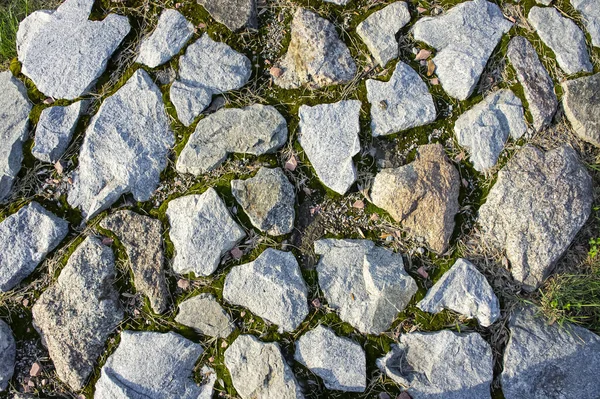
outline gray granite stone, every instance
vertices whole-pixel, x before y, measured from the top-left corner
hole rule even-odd
[[[564,111],[576,134],[579,138],[596,146],[600,146],[600,95],[600,73],[594,75],[566,81],[561,84],[564,92],[562,100]]]
[[[582,16],[585,27],[591,38],[593,46],[600,47],[600,0],[572,0],[571,4]]]
[[[0,391],[5,391],[14,373],[16,354],[16,345],[12,330],[4,321],[0,320]]]
[[[226,311],[220,305],[212,294],[204,293],[186,300],[179,304],[179,312],[175,319],[176,322],[192,328],[201,334],[206,335],[211,337],[224,338],[228,337],[234,330],[234,326],[230,317]]]
[[[32,155],[42,161],[54,163],[59,160],[67,149],[76,128],[84,106],[84,101],[79,101],[67,106],[54,106],[43,110],[40,116],[36,129],[34,143],[32,150]]]
[[[202,5],[217,22],[221,23],[232,31],[236,31],[242,28],[246,27],[255,29],[258,28],[258,17],[256,0],[222,0],[218,1],[210,0],[198,0],[198,4]]]

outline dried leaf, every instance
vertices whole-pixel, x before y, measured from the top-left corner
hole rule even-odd
[[[424,278],[428,278],[429,276],[427,272],[423,266],[422,266],[418,268],[417,273]]]
[[[352,207],[359,209],[364,209],[365,205],[363,201],[362,200],[358,200],[353,203]]]
[[[431,76],[434,74],[436,67],[433,61],[434,60],[428,60],[427,65],[427,76]]]

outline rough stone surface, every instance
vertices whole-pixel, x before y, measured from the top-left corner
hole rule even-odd
[[[338,5],[343,6],[344,6],[351,0],[322,0],[324,1]]]
[[[357,100],[345,100],[330,104],[322,104],[311,107],[302,104],[299,109],[299,126],[300,134],[298,140],[319,178],[325,186],[342,195],[349,189],[356,180],[357,174],[352,157],[356,155],[360,150],[359,134],[360,130],[359,117],[361,106],[361,102]]]
[[[110,57],[131,29],[127,17],[110,13],[103,21],[93,21],[87,20],[95,0],[67,0],[55,11],[42,10],[34,12],[21,22],[17,34],[17,46],[18,58],[22,65],[21,71],[34,82],[38,90],[48,96],[58,99],[74,99],[90,91],[96,81],[104,71]]]
[[[49,212],[36,202],[32,202],[7,218],[0,223],[0,291],[5,292],[13,288],[33,272],[37,266],[64,238],[68,232],[68,223]]]
[[[4,321],[0,320],[0,391],[4,391],[7,387],[13,375],[15,365],[16,351],[16,343],[11,329]]]
[[[212,91],[206,87],[190,85],[176,80],[171,86],[170,91],[170,99],[176,110],[178,119],[186,126],[190,126],[201,113],[205,109],[210,105],[212,98]]]
[[[34,143],[32,150],[32,155],[42,161],[54,163],[59,160],[67,149],[77,125],[84,105],[84,101],[79,101],[68,106],[55,106],[43,110],[40,116],[36,129]]]
[[[256,260],[233,268],[226,277],[223,292],[224,299],[233,304],[246,307],[256,315],[279,326],[280,330],[293,332],[308,315],[308,292],[296,259],[291,252],[283,252],[268,247]]]
[[[174,144],[174,137],[170,128],[161,93],[148,74],[142,70],[138,70],[115,94],[106,99],[88,125],[79,156],[79,165],[73,176],[73,181],[67,200],[70,205],[81,209],[84,217],[88,219],[113,204],[122,194],[131,193],[136,200],[141,202],[149,200],[159,183],[160,174],[166,166],[169,150]]]
[[[491,398],[490,387],[493,377],[493,360],[491,348],[478,333],[457,333],[447,330],[430,333],[413,333],[400,335],[399,343],[392,345],[392,350],[384,357],[377,360],[378,367],[397,383],[405,388],[412,399],[480,399]]]
[[[110,248],[101,244],[98,239],[90,237],[84,240],[73,253],[55,283],[42,294],[32,308],[34,325],[45,342],[59,378],[76,391],[81,390],[85,385],[105,347],[105,342],[122,320],[124,316],[120,306],[119,295],[112,282],[115,275],[114,257]]]
[[[32,105],[28,98],[26,88],[20,81],[13,77],[10,71],[0,72],[0,112],[0,202],[6,198],[10,192],[13,182],[21,168],[21,164],[23,157],[23,153],[22,146],[27,137],[29,122],[29,114],[32,108]]]
[[[507,54],[509,60],[516,72],[517,77],[523,88],[530,112],[533,118],[533,125],[536,130],[540,130],[551,124],[558,105],[558,101],[554,89],[554,83],[539,58],[537,53],[534,48],[528,40],[521,36],[515,36],[509,43]]]
[[[447,250],[455,225],[455,216],[459,210],[458,200],[461,180],[457,170],[449,161],[442,146],[438,144],[419,146],[416,160],[409,164],[394,169],[384,169],[375,176],[371,191],[371,197],[373,204],[385,210],[413,236],[423,239],[434,252],[441,254]]]
[[[516,140],[528,131],[521,101],[510,89],[503,89],[487,95],[482,101],[460,116],[455,123],[454,130],[458,143],[468,150],[473,167],[480,172],[484,172],[495,166],[499,156],[504,148],[505,143],[509,136]]]
[[[162,231],[162,226],[159,220],[144,216],[128,210],[121,210],[103,219],[100,223],[101,227],[114,233],[125,248],[134,277],[134,283],[137,290],[148,297],[152,308],[157,313],[161,313],[167,310],[169,294],[166,283],[163,266],[164,262]]]
[[[321,88],[331,85],[346,83],[352,80],[356,72],[357,68],[346,45],[340,39],[332,23],[312,12],[299,7],[295,12],[291,27],[291,40],[286,54],[281,62],[280,67],[283,73],[278,77],[274,77],[274,83],[282,88],[291,89],[306,86],[310,88]]]
[[[252,28],[254,29],[258,28],[258,18],[256,0],[222,0],[218,1],[210,0],[198,0],[198,3],[203,6],[216,21],[224,25],[232,31],[236,31],[244,27]]]
[[[297,343],[294,358],[321,378],[328,389],[352,392],[363,392],[366,388],[366,354],[360,345],[350,339],[336,336],[332,330],[321,325],[320,325],[301,336]]]
[[[566,81],[562,83],[564,95],[562,100],[565,113],[575,132],[581,139],[600,147],[600,73],[594,75]]]
[[[122,331],[121,340],[117,349],[107,360],[101,371],[101,375],[95,387],[94,397],[122,399],[133,398],[164,399],[189,399],[210,398],[205,391],[212,393],[212,386],[197,386],[192,377],[195,363],[203,352],[202,346],[191,341],[173,332],[163,333]]]
[[[390,80],[386,82],[370,79],[366,80],[367,98],[371,106],[371,130],[373,136],[380,136],[397,133],[401,131],[431,123],[436,119],[436,108],[432,97],[425,83],[411,67],[402,62],[398,62]]]
[[[527,18],[536,31],[541,40],[554,52],[558,64],[562,70],[568,74],[574,74],[580,72],[592,72],[593,68],[586,45],[585,36],[582,30],[570,19],[563,16],[553,7],[538,7],[536,6],[531,8]]]
[[[165,9],[160,16],[156,27],[152,34],[142,40],[138,56],[136,62],[143,64],[151,68],[157,67],[169,61],[175,55],[179,52],[192,36],[194,32],[194,25],[187,20],[182,14],[175,10],[171,9]]]
[[[504,368],[501,376],[502,390],[506,399],[533,399],[596,398],[600,389],[600,379],[598,379],[598,367],[600,367],[600,337],[581,327],[569,324],[561,326],[557,323],[549,325],[547,320],[536,314],[533,308],[519,309],[512,317],[509,324],[511,335],[504,354]]]
[[[417,290],[416,282],[404,271],[402,255],[377,246],[370,240],[348,240],[325,239],[314,242],[315,253],[321,256],[317,266],[319,285],[330,306],[338,310],[340,318],[365,334],[380,334],[388,329],[398,313],[404,310]]]
[[[277,343],[264,343],[251,335],[240,335],[224,352],[224,362],[230,374],[234,387],[242,399],[260,398],[265,399],[300,399],[304,397],[291,369],[283,357]]]
[[[169,202],[166,214],[170,224],[169,236],[175,248],[176,253],[173,263],[173,271],[182,274],[193,272],[198,276],[207,276],[213,273],[219,265],[221,257],[235,246],[246,235],[243,229],[234,221],[225,204],[212,187],[201,195],[188,195],[173,200]]]
[[[488,327],[496,321],[500,315],[499,302],[492,288],[485,278],[472,263],[465,259],[459,258],[450,270],[445,273],[428,292],[424,299],[416,305],[422,310],[431,313],[438,313],[445,309],[453,310],[470,318],[477,318],[481,326]]]
[[[411,18],[407,4],[402,1],[398,1],[387,6],[373,13],[357,26],[356,31],[363,41],[379,65],[384,66],[391,60],[398,57],[398,43],[395,36],[397,32],[409,22]]]
[[[246,180],[231,180],[232,194],[248,216],[253,226],[271,235],[277,236],[290,233],[293,228],[295,216],[295,193],[294,188],[280,168],[271,169],[262,167],[254,177]]]
[[[288,133],[286,120],[274,107],[257,104],[242,108],[236,108],[222,109],[201,120],[176,161],[176,169],[181,173],[188,173],[199,175],[215,168],[224,162],[230,153],[242,153],[254,155],[260,155],[274,152],[286,142]]]
[[[600,47],[600,0],[572,0],[571,5],[582,15],[584,24],[588,33],[590,34],[593,46]]]
[[[526,146],[515,154],[498,174],[497,181],[488,194],[486,203],[480,207],[479,218],[483,240],[489,245],[505,251],[513,277],[528,290],[533,290],[547,277],[558,258],[562,255],[590,215],[592,200],[592,180],[573,148],[563,146],[548,152],[544,152],[531,146]]]
[[[505,19],[501,10],[496,4],[483,0],[474,0],[461,3],[440,16],[420,18],[413,28],[414,38],[418,41],[422,41],[435,48],[438,52],[433,59],[440,82],[447,94],[460,100],[466,100],[471,94],[481,75],[491,54],[499,42],[503,34],[509,31],[512,25],[509,21]]]
[[[201,334],[213,337],[226,338],[234,331],[234,327],[230,317],[217,301],[213,295],[204,293],[186,300],[179,304],[179,312],[175,319],[176,322],[192,328]]]

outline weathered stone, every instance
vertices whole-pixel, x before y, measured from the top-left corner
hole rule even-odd
[[[58,99],[75,99],[90,91],[96,81],[104,71],[111,56],[131,29],[127,17],[110,14],[102,21],[93,21],[87,20],[95,0],[67,0],[55,11],[43,10],[34,12],[21,22],[17,34],[17,46],[18,58],[22,65],[21,71],[34,82],[39,91],[48,96]]]
[[[500,315],[499,302],[492,288],[487,281],[484,275],[480,273],[472,263],[465,259],[459,258],[448,272],[444,274],[428,292],[424,299],[416,305],[423,311],[436,314],[447,308],[471,318],[477,318],[481,326],[488,327],[496,321]]]
[[[574,74],[580,72],[592,72],[593,68],[587,48],[584,34],[577,24],[570,19],[563,16],[553,7],[541,7],[533,6],[530,11],[527,18],[536,31],[541,40],[554,52],[558,64],[562,70],[568,74]]]
[[[384,66],[391,60],[398,57],[398,43],[395,36],[399,30],[403,27],[410,21],[411,17],[406,3],[402,1],[398,1],[387,6],[371,14],[357,26],[356,31],[363,41],[379,65]]]
[[[107,98],[89,124],[79,156],[79,165],[73,176],[73,182],[67,200],[70,205],[81,209],[84,217],[88,219],[113,204],[122,194],[131,193],[136,200],[141,202],[149,200],[159,183],[160,174],[166,166],[169,150],[175,143],[160,91],[146,72],[138,70],[115,94]]]
[[[159,220],[144,216],[128,210],[121,210],[103,219],[100,223],[101,227],[114,233],[125,248],[134,277],[134,283],[137,290],[148,297],[152,308],[157,313],[162,313],[167,309],[169,294],[166,283],[163,266],[164,261],[162,231],[162,227]]]
[[[36,202],[32,202],[7,218],[0,223],[0,291],[5,292],[13,288],[33,272],[37,266],[64,238],[68,232],[68,222],[55,216]]]
[[[316,268],[320,286],[330,306],[338,310],[340,318],[365,334],[380,334],[390,327],[397,314],[406,307],[417,290],[416,282],[404,271],[402,255],[377,246],[370,240],[348,240],[325,239],[314,242],[315,253],[321,256]]]
[[[261,398],[266,399],[300,399],[304,397],[291,369],[283,357],[277,343],[264,343],[251,335],[240,335],[224,352],[224,362],[230,374],[234,386],[238,394],[243,399]]]
[[[294,255],[290,252],[284,252],[268,248],[252,262],[234,267],[229,273],[226,278],[223,290],[223,296],[225,300],[233,304],[246,307],[256,315],[279,326],[281,331],[294,331],[308,315],[308,292],[299,267]]]
[[[413,236],[424,239],[427,244],[435,253],[442,254],[447,250],[455,225],[455,216],[459,210],[458,200],[461,181],[457,169],[450,163],[441,144],[419,146],[416,160],[409,164],[393,169],[384,169],[375,176],[371,191],[371,197],[373,204],[385,210]]]
[[[218,1],[208,0],[198,0],[198,4],[202,5],[215,20],[225,26],[232,31],[236,31],[244,27],[248,27],[254,29],[258,28],[258,18],[256,0],[222,0]]]
[[[343,6],[344,6],[351,0],[322,0],[324,1],[338,5]]]
[[[516,72],[517,77],[523,88],[530,112],[533,118],[533,126],[538,131],[550,125],[558,105],[557,97],[554,91],[554,84],[546,69],[542,64],[535,49],[527,39],[521,36],[517,36],[512,38],[509,44],[507,54],[509,60]]]
[[[16,343],[11,329],[4,321],[0,320],[0,391],[4,391],[7,387],[13,375],[15,365],[16,351]]]
[[[396,133],[401,131],[431,123],[436,119],[436,108],[426,84],[412,68],[403,62],[398,62],[390,80],[386,82],[370,79],[366,80],[367,98],[371,106],[371,127],[372,135],[376,137]]]
[[[536,0],[537,5],[538,4],[541,4],[547,6],[549,6],[552,2],[554,0]]]
[[[291,40],[287,52],[279,66],[283,73],[278,77],[274,77],[274,83],[282,88],[291,89],[306,86],[310,88],[321,88],[331,85],[346,83],[352,80],[356,72],[357,68],[346,45],[340,39],[332,23],[312,12],[299,7],[295,12],[291,27]]]
[[[357,172],[352,158],[360,151],[359,134],[360,130],[359,117],[361,106],[361,102],[357,100],[345,100],[330,104],[322,104],[311,107],[302,104],[299,109],[299,141],[320,180],[329,188],[343,196],[356,180]]]
[[[481,227],[482,239],[489,245],[504,251],[510,263],[510,270],[515,279],[523,284],[524,289],[533,290],[547,277],[556,262],[564,252],[590,215],[592,200],[592,179],[572,148],[564,146],[545,152],[530,146],[526,146],[515,154],[498,174],[497,181],[488,194],[486,203],[481,206],[479,213],[479,223]]]
[[[79,101],[68,106],[54,106],[43,110],[36,128],[34,143],[32,150],[32,155],[42,161],[54,163],[59,160],[67,149],[77,125],[84,105],[84,101]]]
[[[571,4],[582,16],[583,22],[591,38],[593,46],[600,47],[600,1],[596,0],[572,0]]]
[[[562,326],[556,323],[550,325],[531,308],[526,308],[516,312],[511,319],[509,325],[511,335],[504,354],[504,366],[501,378],[503,393],[506,399],[526,399],[597,398],[600,391],[600,380],[597,375],[600,364],[600,337],[581,327],[567,323]]]
[[[179,312],[175,319],[176,322],[192,328],[201,334],[206,335],[211,337],[226,338],[234,331],[234,327],[230,317],[217,301],[213,295],[204,293],[186,300],[179,304]]]
[[[455,123],[454,130],[458,143],[469,151],[471,163],[477,171],[484,172],[494,167],[509,135],[515,140],[521,137],[527,130],[522,102],[510,89],[503,89],[487,95],[482,101],[460,116]]]
[[[186,126],[190,126],[201,113],[205,109],[210,105],[212,98],[212,91],[204,87],[191,85],[176,80],[170,87],[170,99],[176,110],[178,119]]]
[[[192,36],[194,32],[194,25],[187,20],[184,16],[177,11],[172,9],[165,9],[160,16],[156,27],[152,34],[142,40],[138,56],[136,62],[143,64],[151,68],[157,67],[167,62],[175,55],[179,52]]]
[[[225,204],[213,188],[209,188],[201,195],[188,195],[170,201],[166,212],[170,225],[169,235],[176,252],[173,263],[173,271],[182,274],[193,272],[198,276],[207,276],[213,273],[219,265],[221,257],[235,246],[246,235],[244,231],[232,218]]]
[[[10,192],[13,182],[21,168],[21,164],[23,157],[22,146],[28,135],[29,115],[32,105],[28,98],[25,86],[18,80],[12,76],[11,72],[7,71],[5,72],[0,72],[0,104],[0,201],[4,200]]]
[[[564,95],[562,100],[565,113],[575,132],[579,138],[596,146],[600,146],[600,73],[594,75],[566,81],[562,83]]]
[[[232,194],[248,216],[253,226],[271,235],[277,236],[287,234],[292,231],[295,217],[295,193],[294,188],[280,168],[271,169],[262,167],[257,173],[255,177],[245,180],[231,180]]]
[[[103,352],[106,341],[122,320],[124,316],[120,306],[119,295],[112,282],[115,275],[114,257],[110,248],[101,244],[97,238],[88,237],[75,250],[55,283],[42,294],[32,308],[34,324],[48,349],[50,357],[54,364],[58,377],[76,391],[83,389],[99,357]]]
[[[238,109],[236,108],[222,109],[201,120],[176,161],[176,169],[181,173],[188,173],[199,175],[215,168],[224,162],[230,153],[242,153],[254,155],[260,155],[274,152],[286,142],[288,133],[286,120],[274,107],[257,104]]]
[[[203,352],[202,346],[187,339],[173,332],[163,333],[122,331],[120,344],[115,351],[107,360],[101,371],[101,376],[96,384],[94,398],[114,398],[118,399],[137,398],[157,399],[162,398],[175,398],[188,399],[211,398],[214,381],[208,385],[198,386],[192,378],[195,363]]]
[[[490,391],[493,375],[493,360],[491,348],[478,333],[457,333],[447,330],[430,333],[413,333],[400,335],[399,343],[392,345],[392,350],[384,357],[377,360],[377,366],[399,385],[403,386],[413,399],[491,399]]]

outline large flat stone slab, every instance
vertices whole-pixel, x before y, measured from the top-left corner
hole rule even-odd
[[[16,345],[12,330],[4,321],[0,320],[0,391],[4,391],[8,386],[9,383],[12,378],[14,372],[16,355]]]
[[[579,138],[596,146],[600,146],[600,106],[600,74],[600,73],[594,75],[566,81],[561,84],[564,92],[562,101],[565,114],[576,134]]]
[[[593,46],[600,47],[600,1],[596,0],[572,0],[571,4],[582,16],[584,25],[592,40]]]
[[[242,28],[246,27],[255,29],[258,28],[258,16],[256,0],[222,0],[218,1],[210,0],[198,0],[198,4],[202,5],[216,21],[224,25],[232,31],[236,31]]]
[[[213,337],[224,338],[228,337],[234,330],[234,325],[228,313],[220,305],[212,294],[204,293],[186,300],[179,304],[179,312],[175,319],[176,322],[192,328],[201,334]]]
[[[31,151],[33,156],[41,161],[54,163],[60,159],[68,147],[84,107],[84,101],[79,101],[67,106],[54,106],[43,110],[38,121],[35,134],[34,145]]]

